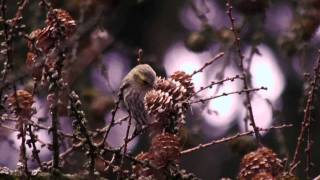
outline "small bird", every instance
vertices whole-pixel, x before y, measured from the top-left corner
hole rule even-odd
[[[125,76],[123,80],[120,88],[122,92],[123,96],[123,101],[126,107],[130,112],[136,123],[136,130],[141,130],[142,126],[148,123],[148,115],[145,109],[144,104],[144,97],[147,92],[153,89],[154,84],[156,80],[156,74],[152,67],[146,64],[140,64],[135,67]]]

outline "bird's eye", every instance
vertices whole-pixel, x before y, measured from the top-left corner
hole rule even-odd
[[[148,83],[149,85],[149,82],[145,80],[142,80],[143,84],[147,85]]]

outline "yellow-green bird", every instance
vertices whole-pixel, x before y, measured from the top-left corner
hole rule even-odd
[[[123,101],[125,105],[131,113],[133,119],[134,118],[136,122],[136,129],[138,130],[142,128],[142,126],[148,123],[148,115],[146,109],[145,111],[144,102],[144,97],[147,92],[153,89],[154,84],[156,80],[156,74],[152,67],[146,64],[140,64],[135,67],[126,75],[122,81],[121,88],[123,95]]]

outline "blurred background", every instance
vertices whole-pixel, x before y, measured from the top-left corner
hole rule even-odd
[[[226,1],[214,0],[122,0],[71,0],[65,1],[51,0],[53,7],[67,10],[77,22],[78,28],[68,59],[65,63],[65,75],[71,87],[77,91],[85,109],[90,129],[100,128],[110,121],[111,111],[121,80],[137,62],[137,53],[139,49],[143,50],[142,62],[152,65],[158,76],[166,77],[179,69],[190,74],[201,67],[220,51],[225,53],[223,58],[192,78],[197,90],[215,81],[233,77],[241,73],[238,66],[239,60],[234,43],[235,38],[230,30],[231,25],[226,10]],[[238,0],[233,2],[234,10],[235,24],[240,33],[242,50],[245,56],[245,69],[251,73],[250,82],[251,87],[267,87],[268,91],[259,91],[252,94],[253,113],[258,126],[264,128],[290,122],[294,127],[263,132],[263,144],[272,149],[282,158],[292,159],[303,115],[303,110],[306,102],[304,89],[308,87],[308,73],[313,73],[313,68],[317,58],[320,41],[320,0]],[[186,149],[211,140],[229,136],[247,130],[244,122],[247,118],[244,96],[236,94],[219,98],[203,103],[194,103],[188,114],[184,140]],[[217,145],[181,156],[181,167],[204,179],[219,179],[223,177],[236,178],[243,153],[254,146],[252,138],[242,138],[232,142]],[[18,135],[7,130],[0,130],[0,165],[15,168],[18,160],[19,142],[16,137]],[[38,5],[38,1],[31,1],[22,14],[27,33],[44,26],[46,11]],[[312,149],[312,160],[315,165],[311,171],[313,177],[320,174],[319,137],[319,108],[318,93],[315,102],[311,132],[311,137],[315,140]],[[236,79],[212,87],[200,93],[199,97],[207,97],[242,90],[242,80]],[[49,125],[46,95],[39,91],[36,97],[34,120]],[[18,69],[25,69],[27,48],[25,39],[15,39],[14,66]],[[108,140],[114,147],[121,146],[127,125],[123,124],[112,129]],[[130,151],[135,154],[147,149],[149,142],[147,137],[141,136],[129,144]],[[62,109],[60,121],[65,132],[72,132],[72,123]],[[32,89],[32,76],[28,75],[19,84],[19,88]],[[13,16],[17,7],[16,2],[10,1],[8,5],[8,17]],[[298,175],[304,179],[305,156],[301,156],[303,160],[297,170]],[[44,148],[39,155],[44,160],[50,160],[50,151]],[[39,137],[46,142],[50,142],[50,137],[46,131],[39,131]],[[126,116],[126,110],[120,110],[116,117],[120,118]],[[71,145],[65,142],[64,149]],[[71,165],[75,159],[70,158]]]

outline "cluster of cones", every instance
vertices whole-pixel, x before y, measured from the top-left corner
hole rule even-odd
[[[149,151],[141,153],[135,159],[148,164],[135,164],[133,171],[134,176],[140,178],[148,178],[165,179],[165,177],[161,170],[173,165],[174,166],[178,164],[180,156],[180,152],[182,147],[179,136],[179,132],[185,120],[185,114],[188,108],[188,101],[194,93],[194,86],[191,80],[191,76],[181,71],[177,71],[167,79],[161,78],[157,79],[154,89],[147,93],[144,100],[146,109],[149,115],[153,117],[157,126],[156,134],[152,137],[151,144]]]
[[[194,93],[194,86],[191,80],[191,76],[181,71],[176,72],[167,79],[162,78],[158,78],[155,85],[155,88],[146,94],[144,101],[145,101],[145,107],[149,115],[153,116],[159,124],[161,131],[152,138],[151,145],[149,151],[138,154],[136,159],[147,164],[136,164],[134,167],[134,176],[140,178],[165,179],[165,175],[159,171],[164,169],[167,167],[178,164],[180,155],[181,145],[178,134],[180,129],[184,123],[186,110],[188,109],[188,101]],[[238,179],[243,180],[257,180],[294,179],[294,177],[285,173],[283,163],[271,149],[262,146],[256,150],[245,155],[241,161]]]
[[[47,15],[46,23],[46,27],[32,31],[29,36],[29,40],[28,45],[29,51],[27,54],[27,64],[33,71],[33,76],[39,79],[41,75],[41,69],[34,67],[37,62],[39,63],[39,59],[43,53],[46,55],[46,59],[45,66],[49,69],[55,67],[55,59],[58,53],[55,47],[57,46],[56,42],[60,42],[60,44],[71,37],[75,33],[76,27],[76,23],[74,19],[70,15],[67,11],[60,9],[54,9],[49,11]]]
[[[162,170],[164,170],[168,167],[178,165],[182,146],[178,133],[174,127],[172,130],[166,120],[162,125],[163,131],[152,138],[151,145],[149,151],[140,153],[136,156],[136,160],[143,163],[137,163],[133,169],[133,178],[138,179],[148,178],[155,179],[164,179],[166,178]],[[160,78],[157,81],[156,88],[146,95],[145,102],[148,112],[160,121],[169,119],[173,121],[180,122],[181,115],[174,114],[181,111],[174,111],[180,108],[175,106],[175,104],[188,100],[194,92],[191,77],[183,72],[177,72],[167,80]],[[243,158],[240,164],[240,169],[238,179],[243,180],[277,180],[275,179],[285,180],[289,179],[292,180],[296,179],[294,176],[290,175],[284,171],[284,163],[271,149],[262,146],[256,150],[246,154]],[[34,102],[32,94],[24,90],[18,90],[7,98],[7,102],[9,109],[18,115],[23,116],[30,115],[32,110],[32,105]],[[183,106],[183,113],[185,113],[187,106]],[[150,104],[150,99],[156,104]]]
[[[147,110],[148,114],[154,117],[156,122],[160,124],[160,129],[165,132],[176,133],[185,121],[185,114],[188,107],[187,99],[190,99],[194,92],[194,86],[191,80],[191,76],[182,71],[177,71],[167,79],[161,78],[157,78],[154,89],[147,93],[144,100],[145,104],[145,109]]]

